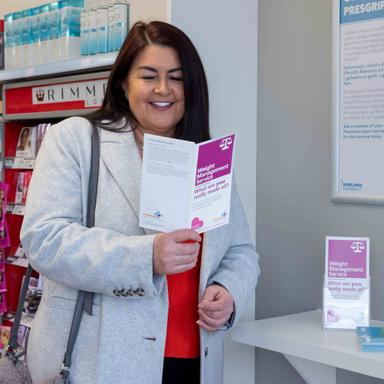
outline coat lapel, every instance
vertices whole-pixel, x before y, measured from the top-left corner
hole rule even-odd
[[[117,184],[138,218],[139,218],[140,193],[141,179],[141,167],[142,169],[141,159],[136,146],[132,131],[120,132],[112,132],[103,130],[101,136],[101,158],[112,175]]]
[[[139,221],[140,198],[141,182],[142,161],[132,131],[117,132],[102,130],[101,135],[101,158],[108,169],[127,200]],[[152,234],[157,232],[149,229],[142,228],[146,234]]]

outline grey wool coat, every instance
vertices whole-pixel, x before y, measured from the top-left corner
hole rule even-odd
[[[132,132],[117,133],[100,129],[101,151],[98,191],[94,228],[85,227],[91,144],[91,129],[88,121],[80,117],[72,117],[52,126],[43,141],[30,185],[26,210],[21,233],[21,241],[32,266],[44,276],[43,296],[31,330],[27,360],[34,384],[43,384],[58,374],[63,358],[78,290],[94,291],[93,315],[84,314],[73,355],[70,377],[72,384],[161,384],[168,309],[168,296],[166,278],[154,274],[152,265],[154,233],[143,229],[138,224],[138,212],[140,193],[141,161]],[[227,288],[233,296],[236,308],[235,321],[243,309],[256,285],[259,272],[258,259],[251,241],[244,213],[235,186],[232,195],[230,224],[205,233],[202,255],[199,295],[201,297],[207,285],[217,282]],[[201,331],[201,384],[222,383],[223,331],[212,332]],[[124,289],[144,294],[124,297],[115,295],[116,291]]]

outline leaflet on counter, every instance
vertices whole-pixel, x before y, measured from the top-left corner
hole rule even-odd
[[[140,227],[166,232],[184,228],[191,228],[200,233],[225,225],[229,222],[232,175],[235,138],[234,134],[196,144],[192,142],[160,136],[145,134],[141,188],[140,211]]]
[[[365,326],[369,325],[370,310],[370,282],[369,259],[369,238],[363,237],[344,237],[326,236],[326,245],[325,270],[323,289],[323,326],[326,328],[332,328],[353,329],[357,326]]]

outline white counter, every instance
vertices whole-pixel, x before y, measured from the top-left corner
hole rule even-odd
[[[329,329],[323,330],[321,326],[321,310],[313,311],[253,321],[239,324],[232,331],[231,336],[234,341],[282,353],[302,376],[307,383],[330,384],[336,384],[336,367],[377,378],[384,379],[384,353],[370,352],[360,352],[358,342],[355,331],[345,330],[333,330]],[[383,322],[372,321],[371,325],[384,326]]]

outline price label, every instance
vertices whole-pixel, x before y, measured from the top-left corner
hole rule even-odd
[[[12,214],[17,215],[24,216],[25,208],[25,206],[21,205],[14,205],[12,212]]]
[[[13,162],[12,167],[14,169],[33,169],[35,164],[36,159],[31,159],[15,158]]]
[[[4,164],[6,168],[12,168],[14,160],[11,158],[7,158],[9,159],[5,159]]]

